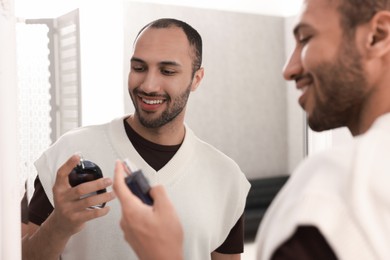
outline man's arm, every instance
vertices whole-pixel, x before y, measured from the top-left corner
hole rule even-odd
[[[82,199],[79,198],[84,195],[102,189],[106,188],[112,184],[111,180],[107,178],[103,178],[90,182],[84,183],[72,188],[69,183],[68,176],[74,167],[79,163],[80,157],[76,155],[73,156],[58,170],[56,180],[53,188],[54,204],[54,210],[47,219],[41,226],[36,225],[30,222],[28,225],[28,233],[22,240],[22,251],[23,259],[58,259],[70,237],[77,232],[81,231],[87,221],[106,215],[109,211],[109,207],[94,209],[87,209],[88,207],[112,200],[114,196],[113,192],[108,192]]]
[[[150,194],[154,201],[154,206],[149,206],[145,204],[129,190],[124,181],[125,176],[122,162],[117,161],[115,167],[114,190],[121,204],[122,210],[122,217],[120,223],[122,229],[126,240],[132,247],[140,259],[181,260],[183,259],[183,231],[179,219],[173,206],[166,193],[165,189],[161,186],[156,186],[150,189]]]

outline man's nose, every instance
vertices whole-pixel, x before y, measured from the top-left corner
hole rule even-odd
[[[159,91],[161,87],[161,79],[160,75],[156,72],[152,70],[149,70],[146,74],[143,81],[141,85],[143,91],[147,93],[155,92],[159,92]]]
[[[293,53],[291,55],[289,59],[285,65],[283,69],[283,77],[287,80],[294,80],[297,76],[302,74],[303,70],[301,60],[301,56],[299,51],[295,49]]]

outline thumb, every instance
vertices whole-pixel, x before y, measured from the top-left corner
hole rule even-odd
[[[165,189],[162,185],[155,185],[157,186],[153,186],[150,190],[150,194],[154,201],[154,205],[153,205],[156,210],[159,211],[162,209],[167,210],[166,212],[173,211],[175,211],[174,207],[170,199],[169,198],[167,193]]]
[[[114,180],[113,189],[116,195],[122,204],[125,200],[132,199],[133,199],[134,195],[131,192],[127,186],[125,182],[125,170],[123,164],[119,159],[115,163]]]

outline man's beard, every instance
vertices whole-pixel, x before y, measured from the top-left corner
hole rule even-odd
[[[165,99],[168,106],[161,114],[158,118],[148,118],[147,114],[151,114],[154,112],[140,111],[133,98],[136,97],[139,92],[136,88],[133,92],[133,96],[131,95],[134,106],[136,111],[135,115],[139,120],[142,125],[147,128],[158,128],[163,126],[172,121],[183,111],[186,106],[191,90],[191,86],[192,82],[191,81],[189,85],[186,89],[182,94],[173,99],[168,95],[164,96]],[[143,92],[142,95],[150,97],[162,96],[151,93],[148,94]]]
[[[334,63],[329,62],[320,64],[317,68],[313,69],[313,75],[317,75],[317,91],[314,91],[315,106],[310,116],[309,114],[308,122],[311,129],[315,131],[320,131],[327,130],[339,127],[346,126],[360,113],[364,99],[365,89],[367,83],[364,77],[364,72],[361,63],[361,57],[355,46],[348,46],[344,43],[340,49],[338,58]],[[318,91],[319,88],[322,93],[322,99]],[[352,42],[347,40],[343,42]]]

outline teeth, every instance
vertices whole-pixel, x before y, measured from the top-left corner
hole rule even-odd
[[[163,102],[163,100],[152,100],[142,99],[142,100],[144,103],[153,105],[154,104],[162,104]]]

